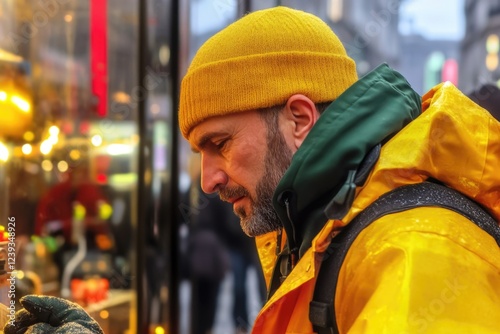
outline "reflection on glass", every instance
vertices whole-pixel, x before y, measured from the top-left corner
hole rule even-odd
[[[134,333],[135,296],[132,271],[134,206],[131,200],[136,196],[137,164],[137,103],[123,96],[133,96],[137,81],[137,56],[138,0],[33,1],[21,0],[2,0],[0,4],[0,153],[0,226],[7,226],[8,216],[16,219],[16,268],[27,278],[40,282],[40,293],[65,297],[82,304],[101,325],[106,333]],[[23,290],[20,285],[16,298],[33,291]],[[9,302],[1,298],[0,303]]]

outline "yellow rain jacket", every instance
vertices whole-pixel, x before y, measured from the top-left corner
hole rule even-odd
[[[283,221],[291,217],[285,226],[286,244],[291,254],[298,250],[298,261],[286,278],[275,290],[256,318],[252,333],[276,334],[285,333],[313,333],[308,313],[317,275],[323,254],[337,228],[349,223],[356,215],[383,194],[402,185],[417,183],[434,178],[470,197],[485,207],[496,219],[500,221],[500,125],[489,113],[472,102],[450,83],[439,84],[420,99],[398,73],[383,65],[356,83],[325,111],[295,156],[275,195],[275,207]],[[492,237],[461,215],[443,208],[419,207],[380,218],[362,231],[348,252],[339,276],[335,304],[339,333],[411,334],[416,333],[500,333],[500,249]],[[379,142],[383,144],[380,156],[364,185],[356,189],[356,196],[343,220],[326,220],[321,212],[329,201],[339,190],[346,171],[357,166],[368,149]],[[266,280],[269,287],[276,262],[276,232],[256,238]],[[282,194],[292,194],[284,207]],[[371,132],[375,128],[382,128],[385,134]],[[322,146],[324,137],[335,137]],[[333,160],[323,161],[331,153],[335,156]],[[336,147],[347,140],[346,149]],[[366,143],[358,144],[366,137],[371,137]],[[300,180],[303,174],[307,174],[305,180]]]

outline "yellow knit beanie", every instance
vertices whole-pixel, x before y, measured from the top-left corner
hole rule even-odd
[[[291,95],[300,93],[306,95],[315,103],[333,101],[358,79],[354,62],[347,54],[339,39],[326,24],[314,15],[301,11],[285,7],[276,7],[250,13],[213,36],[198,50],[181,84],[179,116],[180,130],[187,139],[193,127],[208,118],[233,113],[271,107],[284,104]]]

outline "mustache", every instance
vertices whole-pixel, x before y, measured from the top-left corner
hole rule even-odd
[[[249,197],[249,193],[245,188],[241,187],[234,187],[232,188],[226,188],[219,190],[218,194],[219,194],[220,199],[224,201],[228,201],[233,198],[237,198],[246,196]]]

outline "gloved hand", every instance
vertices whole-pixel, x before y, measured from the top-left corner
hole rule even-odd
[[[79,305],[61,298],[46,296],[29,295],[21,298],[20,303],[24,308],[16,312],[14,324],[9,321],[4,329],[5,334],[104,334],[97,322],[89,316],[87,312]]]

